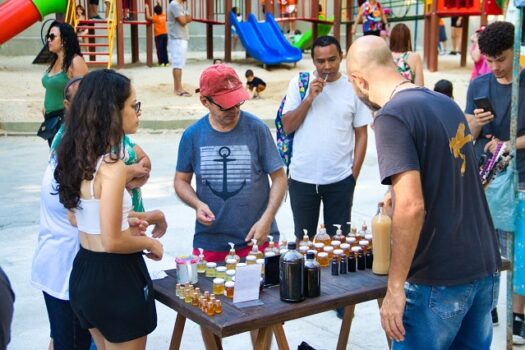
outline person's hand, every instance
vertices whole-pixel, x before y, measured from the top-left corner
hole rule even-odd
[[[325,81],[323,78],[325,77],[318,77],[311,81],[310,83],[310,87],[309,96],[307,96],[313,100],[323,91],[325,85]]]
[[[152,225],[154,225],[154,227],[152,231],[152,237],[155,238],[160,238],[166,233],[168,225],[163,212],[159,210],[154,210],[152,214],[154,218],[150,220]]]
[[[208,226],[212,224],[215,219],[215,215],[214,214],[210,209],[207,204],[203,203],[201,203],[197,206],[196,211],[196,218],[198,222],[206,226]]]
[[[147,175],[140,177],[133,178],[133,179],[129,181],[126,185],[126,188],[131,190],[132,189],[139,188],[143,186],[148,181],[150,176],[149,173]]]
[[[494,116],[491,111],[486,111],[486,112],[482,109],[477,108],[473,110],[474,114],[474,120],[477,125],[481,127],[493,121],[494,117]]]
[[[146,255],[146,257],[155,261],[159,261],[162,259],[163,253],[164,252],[162,243],[156,239],[152,239],[153,243],[150,249],[149,249],[145,255]]]
[[[245,239],[245,242],[248,242],[248,247],[254,244],[250,241],[255,238],[258,246],[262,246],[266,241],[271,228],[272,221],[268,221],[263,219],[260,219],[252,226],[250,230]]]
[[[352,27],[352,35],[355,35],[357,30],[356,31],[356,27]]]
[[[389,216],[392,217],[393,211],[393,203],[392,199],[391,190],[389,190],[385,195],[383,200],[384,206],[384,213]]]
[[[150,224],[146,221],[135,217],[128,217],[128,222],[130,229],[130,231],[131,235],[136,236],[144,236],[146,235],[146,231],[149,225]]]
[[[380,312],[382,329],[384,329],[388,337],[397,341],[404,341],[405,330],[403,324],[403,317],[406,300],[405,292],[402,286],[401,288],[395,290],[388,288],[385,298],[384,298]]]
[[[502,143],[502,141],[496,138],[492,138],[484,147],[484,151],[493,154],[496,152],[497,147],[499,143]],[[511,142],[508,141],[504,142],[506,145],[506,149],[509,150],[510,150],[510,143]]]

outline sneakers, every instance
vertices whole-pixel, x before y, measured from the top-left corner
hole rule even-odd
[[[492,322],[493,326],[497,326],[499,325],[499,321],[497,309],[495,308],[491,310]]]
[[[518,316],[514,316],[513,325],[513,337],[512,337],[514,346],[515,345],[524,345],[525,343],[525,333],[524,320]]]

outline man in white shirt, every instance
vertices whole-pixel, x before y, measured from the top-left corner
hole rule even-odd
[[[185,65],[189,39],[189,28],[188,24],[192,22],[192,17],[188,12],[185,6],[187,0],[174,0],[169,4],[167,16],[168,32],[168,48],[171,56],[172,72],[174,83],[174,91],[177,96],[189,97],[191,94],[183,89],[182,82],[182,71]]]
[[[343,58],[339,42],[332,36],[318,37],[313,44],[311,52],[315,69],[310,75],[309,86],[302,101],[297,76],[292,79],[289,85],[283,112],[283,128],[288,135],[294,131],[293,152],[289,169],[289,188],[295,227],[295,234],[298,241],[303,235],[303,229],[307,229],[311,239],[315,234],[318,222],[320,205],[322,200],[324,209],[323,216],[327,231],[331,236],[335,234],[334,224],[340,224],[345,228],[350,219],[354,188],[365,156],[367,144],[367,126],[372,120],[370,111],[357,97],[348,78],[338,71]]]

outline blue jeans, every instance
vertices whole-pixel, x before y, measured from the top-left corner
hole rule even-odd
[[[497,303],[499,288],[499,271],[491,275],[465,284],[447,287],[441,286],[429,286],[405,282],[406,304],[403,319],[403,323],[406,332],[404,341],[400,342],[393,341],[392,349],[396,350],[403,349],[423,349],[427,350],[456,349],[474,349],[478,350],[489,349],[492,341],[492,327],[491,310]]]
[[[72,309],[68,300],[63,300],[55,298],[44,292],[43,292],[50,323],[51,333],[50,335],[53,340],[53,345],[55,350],[86,350],[90,349],[91,341],[91,335],[87,329],[82,329],[77,318]]]

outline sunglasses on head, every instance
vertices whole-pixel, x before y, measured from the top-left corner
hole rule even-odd
[[[53,41],[57,36],[53,33],[51,33],[47,35],[46,38],[48,40]]]
[[[227,111],[233,109],[233,108],[241,106],[245,101],[241,101],[241,102],[229,108],[224,108],[214,101],[210,96],[206,96],[205,98],[211,103],[218,107],[220,110],[221,111]]]

